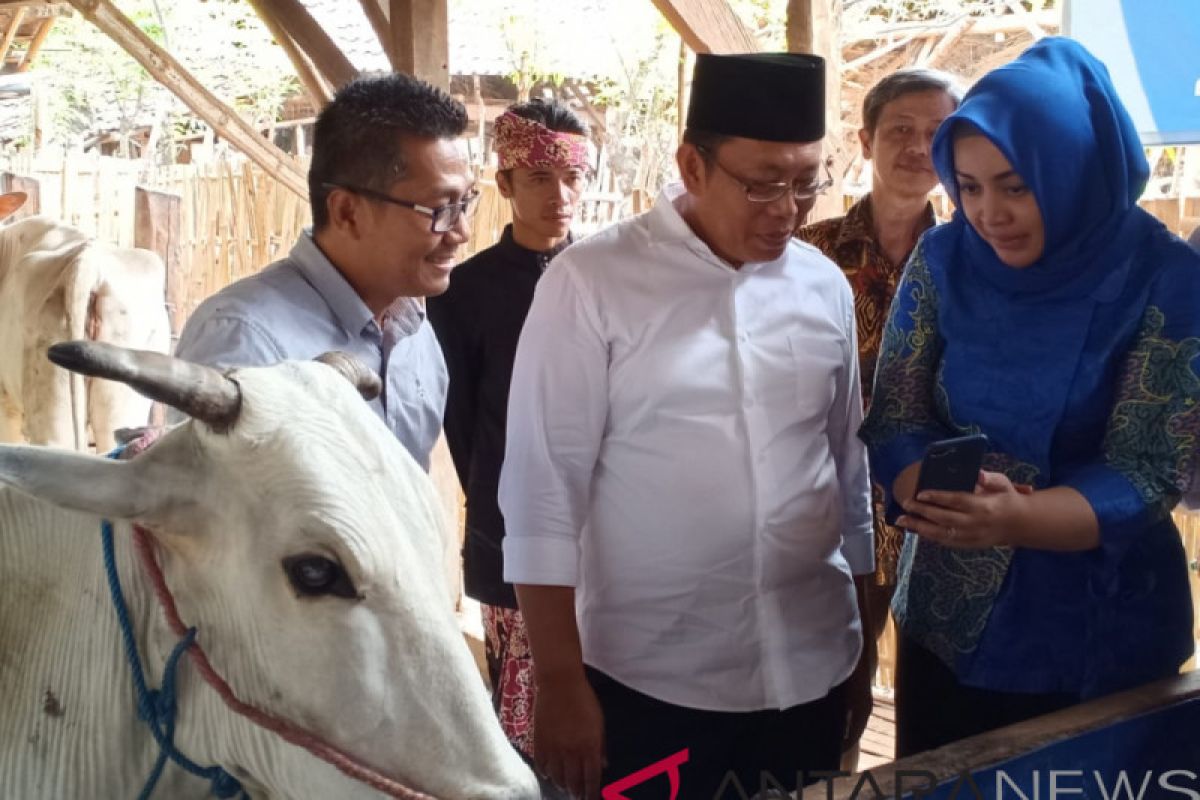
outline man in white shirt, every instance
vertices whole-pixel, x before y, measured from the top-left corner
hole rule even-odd
[[[538,692],[534,718],[535,759],[541,772],[576,796],[596,799],[603,784],[619,783],[623,797],[659,797],[673,778],[682,797],[715,798],[737,783],[749,796],[765,784],[791,790],[811,772],[836,769],[846,725],[847,681],[862,660],[862,630],[853,577],[873,571],[872,524],[866,454],[856,435],[862,416],[852,295],[839,269],[815,249],[790,238],[797,222],[828,184],[822,165],[824,63],[818,57],[789,54],[698,56],[685,136],[677,157],[684,185],[667,187],[653,210],[574,245],[557,258],[542,278],[520,339],[510,393],[506,457],[500,484],[506,580],[514,584],[529,633]]]

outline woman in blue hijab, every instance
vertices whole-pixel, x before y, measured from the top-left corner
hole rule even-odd
[[[1191,602],[1184,551],[1170,513],[1191,482],[1200,431],[1200,257],[1135,204],[1150,172],[1135,130],[1102,64],[1071,39],[1047,38],[980,80],[939,129],[933,144],[933,163],[958,210],[951,222],[927,232],[912,255],[889,315],[870,412],[860,435],[869,446],[873,472],[891,491],[891,507],[907,534],[893,608],[900,632],[897,690],[897,746],[900,757],[1177,672],[1193,651]],[[926,492],[913,499],[917,467],[929,442],[974,433],[986,433],[990,447],[975,493]]]

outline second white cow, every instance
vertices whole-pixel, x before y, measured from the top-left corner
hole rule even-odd
[[[81,450],[93,445],[102,452],[113,447],[115,429],[146,425],[152,403],[123,384],[86,378],[54,369],[44,357],[47,347],[58,341],[89,339],[137,349],[167,353],[170,346],[170,327],[165,305],[165,266],[154,252],[136,248],[121,248],[92,240],[80,230],[47,217],[33,216],[0,228],[0,442],[24,442]],[[26,198],[19,192],[0,196],[0,220],[14,212]]]

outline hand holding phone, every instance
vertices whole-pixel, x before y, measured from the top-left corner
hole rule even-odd
[[[919,470],[915,494],[928,490],[974,492],[989,441],[983,433],[932,442],[927,448]]]

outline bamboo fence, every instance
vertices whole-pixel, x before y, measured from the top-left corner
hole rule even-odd
[[[252,274],[268,264],[285,256],[304,227],[310,224],[310,212],[306,202],[249,162],[218,161],[203,166],[177,165],[158,173],[149,183],[151,188],[180,196],[180,260],[172,279],[174,300],[180,307],[180,320],[185,320],[201,301],[230,283]]]

